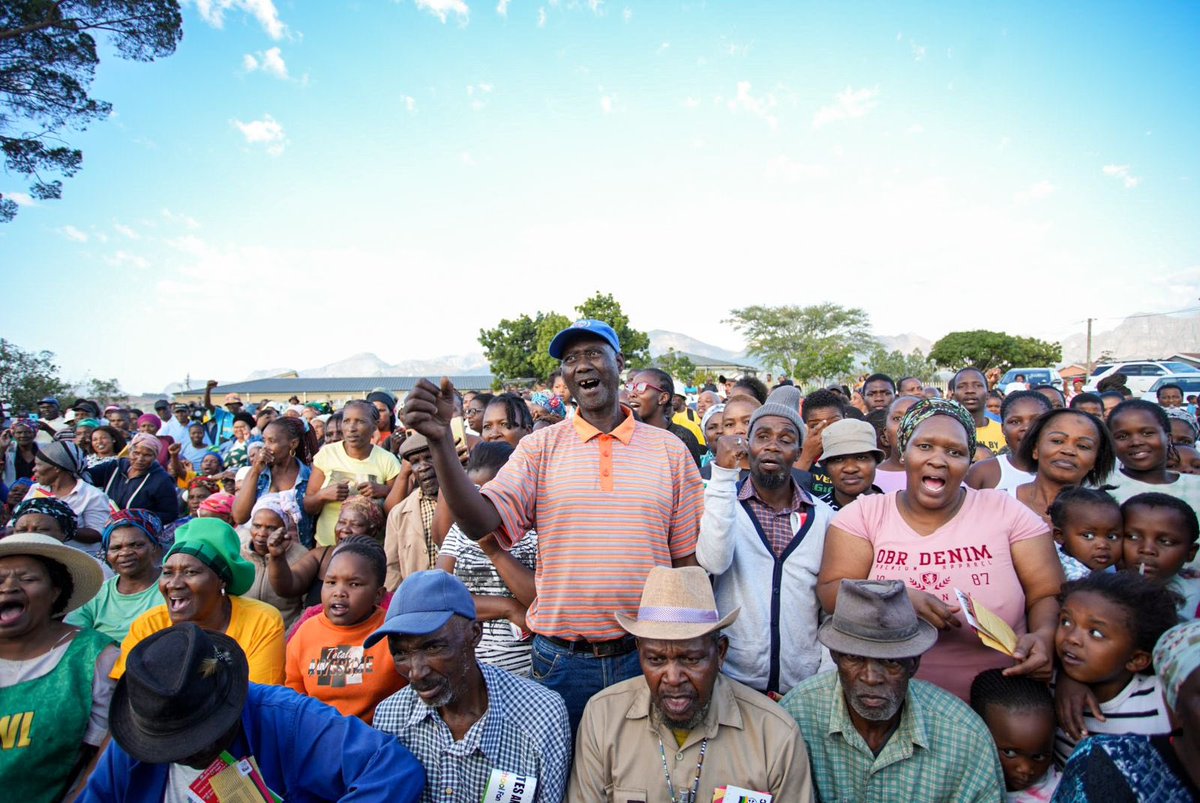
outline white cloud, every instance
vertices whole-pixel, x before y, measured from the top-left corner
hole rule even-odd
[[[267,153],[272,156],[279,156],[285,149],[287,141],[283,126],[268,114],[261,119],[245,123],[239,120],[232,121],[242,134],[248,144],[262,144],[266,146]]]
[[[255,56],[250,54],[243,55],[243,67],[248,72],[259,70],[284,80],[288,79],[288,70],[279,47],[274,47],[259,53]]]
[[[143,270],[150,267],[150,262],[146,259],[138,255],[127,252],[123,250],[119,250],[113,254],[103,257],[104,262],[113,267],[130,267]]]
[[[546,12],[544,7],[540,7],[538,11],[537,28],[544,28],[546,24],[547,18]]]
[[[497,13],[502,16],[507,16],[507,11],[510,1],[511,0],[499,0],[496,9]]]
[[[661,54],[669,50],[671,46],[670,42],[664,41],[660,45],[656,51],[656,55]]]
[[[38,205],[34,199],[29,194],[21,192],[9,192],[4,195],[4,197],[22,207],[33,207]]]
[[[136,240],[141,238],[137,231],[126,225],[118,223],[114,223],[113,228],[116,232],[129,239]]]
[[[700,107],[701,102],[698,98],[688,97],[682,101],[682,105],[686,108],[692,109]]]
[[[737,85],[737,95],[726,104],[731,111],[744,111],[759,117],[768,123],[772,130],[777,130],[778,122],[776,118],[771,112],[778,104],[774,95],[770,93],[764,96],[756,97],[751,94],[752,84],[747,81],[740,81]]]
[[[223,28],[225,11],[232,9],[248,13],[256,19],[270,38],[276,40],[281,39],[287,31],[287,26],[280,20],[273,0],[195,0],[195,4],[202,19],[211,26],[219,29]]]
[[[625,7],[622,13],[623,22],[628,23],[633,19],[634,13],[632,9],[628,7]]]
[[[174,212],[168,208],[163,208],[160,213],[163,219],[170,223],[179,224],[190,230],[194,230],[200,228],[199,222],[194,218],[184,214]]]
[[[1103,174],[1118,179],[1122,181],[1126,189],[1132,189],[1138,186],[1141,182],[1141,178],[1131,174],[1129,165],[1105,165],[1102,169]]]
[[[461,165],[465,167],[472,167],[476,165],[476,162],[469,151],[465,151],[460,154],[459,159]]]
[[[922,124],[918,123],[914,123],[907,128],[907,133],[915,135],[924,133],[925,130]]]
[[[416,111],[416,102],[414,97],[405,95],[401,98],[407,112],[412,113]]]
[[[468,97],[472,99],[470,103],[471,108],[477,111],[482,110],[487,104],[485,96],[491,94],[494,88],[492,84],[484,82],[467,85],[466,90]]]
[[[1033,184],[1026,189],[1019,192],[1014,195],[1014,200],[1021,202],[1026,202],[1044,199],[1057,191],[1057,187],[1048,180],[1043,179]]]
[[[601,96],[600,102],[601,108],[604,114],[611,114],[613,110],[613,98],[608,95]]]
[[[910,41],[911,51],[915,61],[923,61],[926,56],[926,47]]]
[[[428,11],[439,18],[445,24],[450,13],[454,13],[464,24],[469,18],[469,8],[464,0],[415,0],[415,5]]]
[[[588,6],[593,13],[597,14],[601,13],[604,0],[587,0]]]
[[[835,96],[833,104],[821,108],[815,113],[812,124],[813,128],[819,128],[830,123],[842,120],[862,117],[869,113],[878,103],[879,88],[869,88],[855,89],[848,87]]]
[[[82,243],[88,242],[89,237],[86,233],[71,225],[61,227],[60,232],[69,240]]]

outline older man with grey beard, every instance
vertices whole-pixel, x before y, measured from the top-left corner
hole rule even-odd
[[[958,698],[932,684],[912,679],[923,653],[938,640],[937,629],[917,617],[902,581],[842,580],[834,614],[819,627],[818,639],[831,651],[838,671],[821,673],[796,686],[780,703],[797,722],[808,748],[816,793],[821,800],[917,800],[925,802],[1003,801],[1006,788],[995,746],[986,725]]]

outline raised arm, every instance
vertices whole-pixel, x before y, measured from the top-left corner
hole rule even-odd
[[[468,477],[457,454],[450,429],[450,422],[454,414],[454,388],[447,377],[442,377],[440,388],[425,379],[420,380],[405,400],[403,421],[406,426],[419,432],[427,438],[442,494],[460,527],[467,536],[477,541],[502,526],[501,517],[491,502],[482,496]]]

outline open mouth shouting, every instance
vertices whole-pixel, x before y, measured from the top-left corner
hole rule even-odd
[[[7,628],[12,627],[21,621],[26,611],[26,604],[17,600],[9,600],[4,602],[0,602],[0,628]]]

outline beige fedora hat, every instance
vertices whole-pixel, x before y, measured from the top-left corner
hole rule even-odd
[[[740,607],[720,618],[708,574],[700,567],[669,568],[660,566],[652,568],[646,580],[636,618],[618,612],[614,613],[620,625],[631,634],[640,638],[668,640],[688,640],[725,628],[736,620]]]

